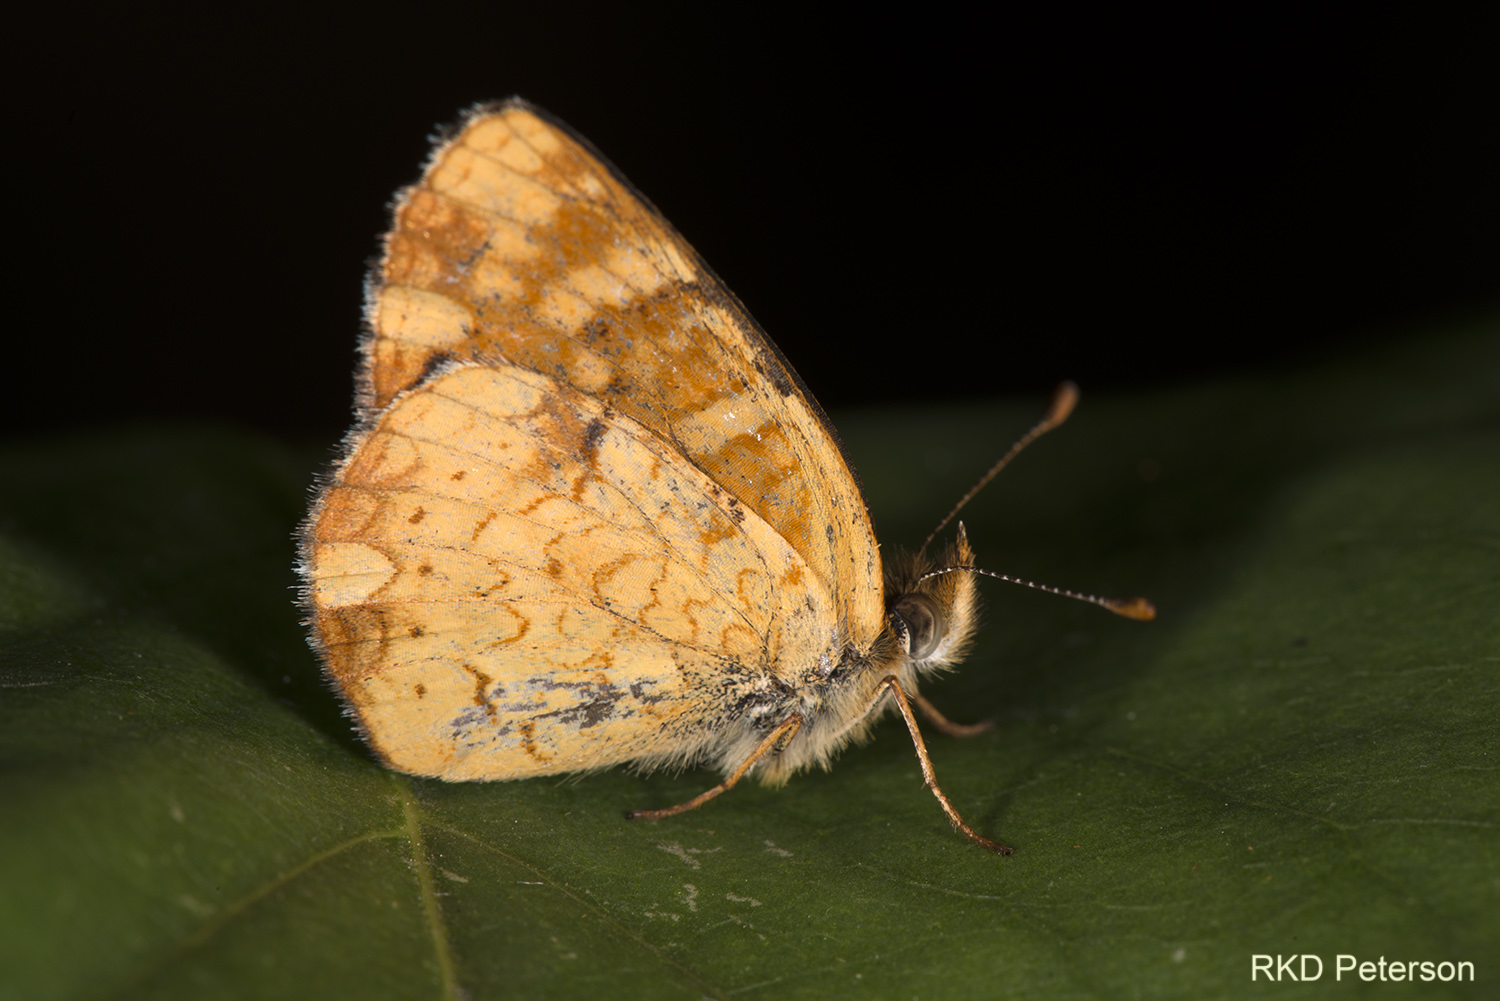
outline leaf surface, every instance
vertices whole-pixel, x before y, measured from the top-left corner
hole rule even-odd
[[[696,812],[665,821],[626,823],[622,811],[682,801],[715,781],[706,771],[453,786],[390,774],[371,762],[322,683],[293,608],[292,537],[318,457],[225,429],[154,425],[6,445],[0,460],[0,996],[42,998],[363,996],[369,998],[642,997],[1200,998],[1254,995],[1252,954],[1318,953],[1329,968],[1302,996],[1351,996],[1332,969],[1335,955],[1477,962],[1479,984],[1379,984],[1382,997],[1476,996],[1494,976],[1500,929],[1500,574],[1500,323],[1492,318],[1310,370],[1084,403],[1069,425],[1033,448],[963,514],[983,566],[1061,586],[1154,599],[1162,616],[1147,626],[1045,595],[987,583],[983,640],[963,668],[924,691],[955,719],[995,718],[999,729],[965,742],[928,735],[939,779],[971,824],[1018,849],[1010,859],[992,856],[955,837],[925,790],[904,729],[887,719],[870,744],[778,791],[747,785]],[[1034,402],[846,414],[837,421],[865,483],[884,545],[912,544],[1041,408]]]

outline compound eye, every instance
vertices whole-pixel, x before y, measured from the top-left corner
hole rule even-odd
[[[909,643],[909,655],[914,660],[921,661],[932,655],[941,643],[946,633],[946,624],[934,603],[924,595],[912,594],[901,597],[893,606],[892,611],[906,627]]]

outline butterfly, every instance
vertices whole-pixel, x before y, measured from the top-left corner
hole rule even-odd
[[[831,423],[778,349],[679,233],[585,140],[539,109],[518,99],[475,107],[435,148],[420,182],[398,194],[382,259],[369,278],[355,423],[299,534],[302,598],[315,651],[373,752],[393,770],[448,780],[502,780],[632,765],[643,770],[713,764],[726,779],[685,804],[630,814],[657,819],[697,807],[751,774],[772,785],[831,759],[893,705],[909,727],[927,784],[954,825],[978,845],[1009,853],[968,826],[938,786],[914,713],[959,736],[982,730],[949,722],[917,692],[920,678],[962,658],[976,628],[975,558],[962,527],[938,559],[906,555],[883,564],[860,486]]]

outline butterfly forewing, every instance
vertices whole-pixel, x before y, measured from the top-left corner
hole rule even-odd
[[[421,182],[407,191],[397,211],[372,303],[368,400],[377,409],[421,380],[436,358],[498,359],[543,373],[587,393],[654,431],[766,521],[802,555],[839,605],[840,617],[856,646],[865,647],[882,628],[878,556],[867,509],[831,429],[744,309],[670,225],[586,143],[519,101],[475,113],[455,138],[436,152]]]

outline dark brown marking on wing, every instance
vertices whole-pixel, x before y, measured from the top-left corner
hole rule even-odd
[[[461,665],[475,680],[474,693],[472,699],[475,705],[484,709],[487,715],[492,719],[496,716],[495,707],[488,697],[489,688],[493,680],[489,675],[467,663]]]
[[[498,516],[496,512],[490,510],[485,517],[476,523],[470,537],[471,542],[477,542],[479,536],[488,525]]]

